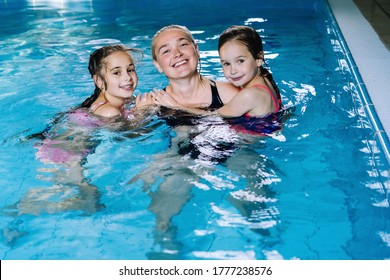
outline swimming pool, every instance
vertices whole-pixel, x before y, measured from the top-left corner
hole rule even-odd
[[[361,97],[358,84],[326,2],[322,0],[228,1],[229,5],[218,5],[213,1],[81,1],[36,1],[0,2],[1,64],[0,68],[1,134],[0,162],[2,194],[0,198],[1,259],[339,259],[390,259],[389,164],[377,141]],[[36,158],[41,139],[27,137],[46,128],[56,115],[80,103],[94,90],[86,67],[89,53],[97,47],[112,43],[121,43],[142,49],[146,55],[137,68],[140,80],[137,93],[164,86],[167,80],[157,72],[152,64],[149,49],[151,38],[156,30],[171,23],[186,25],[194,34],[202,54],[202,74],[219,78],[223,77],[216,50],[218,34],[232,24],[249,24],[259,31],[263,38],[268,64],[281,91],[287,111],[282,130],[264,136],[240,134],[221,119],[200,118],[192,123],[174,127],[169,126],[166,121],[152,114],[139,125],[128,123],[106,124],[96,128],[68,128],[65,118],[60,129],[73,129],[73,134],[64,140],[74,143],[73,148],[88,147],[88,154],[76,165],[52,164]],[[187,152],[173,148],[183,142],[199,143],[201,156],[193,157]],[[183,126],[192,131],[192,139],[182,130]],[[85,136],[80,144],[72,138],[80,135]]]

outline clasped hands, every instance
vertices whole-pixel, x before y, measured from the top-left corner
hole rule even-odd
[[[140,107],[139,108],[148,106],[157,105],[166,107],[171,108],[176,108],[180,107],[179,105],[173,97],[165,91],[163,90],[159,90],[155,89],[151,92],[140,94],[136,97],[136,107]]]

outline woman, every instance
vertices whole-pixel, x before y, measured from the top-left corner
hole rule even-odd
[[[172,218],[180,212],[182,208],[191,197],[191,191],[196,173],[203,169],[208,170],[212,165],[225,160],[234,151],[234,147],[230,148],[224,142],[232,142],[233,137],[229,134],[224,134],[227,140],[221,138],[221,129],[230,130],[225,123],[210,126],[209,122],[203,123],[192,116],[188,119],[179,114],[170,119],[169,110],[162,112],[168,124],[175,128],[175,136],[171,140],[170,149],[164,153],[157,154],[155,162],[150,167],[130,182],[142,180],[151,197],[151,203],[149,208],[156,216],[156,240],[166,240],[159,242],[161,247],[171,250],[179,250],[179,245],[175,243],[175,227],[172,223]],[[153,62],[158,71],[165,74],[169,83],[164,89],[164,94],[169,94],[179,103],[187,107],[202,108],[208,110],[216,110],[231,100],[239,89],[228,83],[210,80],[202,76],[198,71],[199,55],[198,46],[190,32],[185,26],[171,25],[162,28],[153,37],[151,47]],[[136,107],[155,105],[154,92],[136,96]],[[154,190],[157,184],[159,189]],[[223,142],[222,149],[219,144]]]

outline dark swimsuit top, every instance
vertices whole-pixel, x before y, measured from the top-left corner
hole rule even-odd
[[[166,121],[169,126],[173,127],[181,125],[195,125],[198,121],[199,117],[192,114],[186,113],[181,112],[183,111],[172,110],[165,107],[160,107],[160,113],[161,117]],[[221,99],[214,81],[210,80],[211,92],[212,96],[210,105],[207,107],[202,108],[207,110],[207,109],[212,111],[220,108],[224,105]],[[166,87],[162,90],[166,91]]]
[[[209,109],[214,110],[218,109],[224,106],[224,104],[221,99],[217,88],[214,81],[211,81],[210,86],[211,86],[212,98],[211,105],[210,103]]]

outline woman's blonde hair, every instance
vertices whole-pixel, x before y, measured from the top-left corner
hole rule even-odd
[[[183,31],[194,46],[196,45],[195,40],[190,31],[187,27],[179,25],[169,25],[162,28],[158,31],[155,34],[152,39],[151,47],[151,51],[153,60],[157,60],[156,53],[155,54],[156,48],[155,42],[158,36],[163,32],[167,30],[173,29],[177,29]]]

